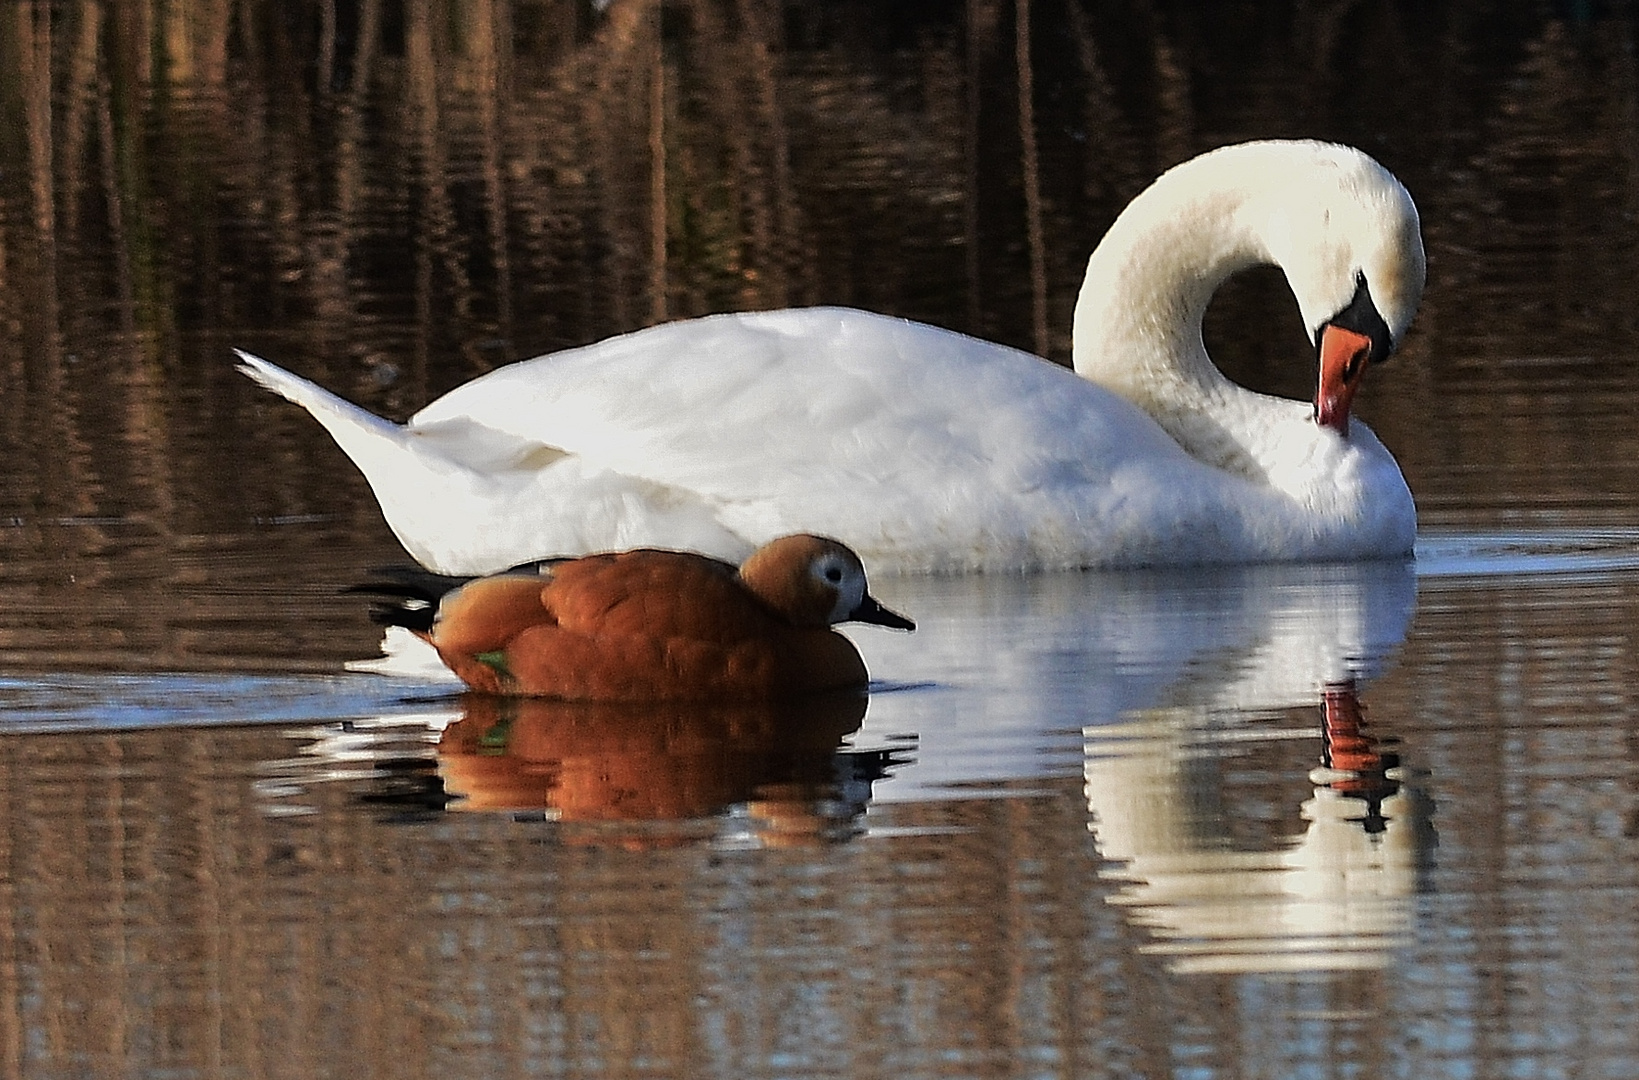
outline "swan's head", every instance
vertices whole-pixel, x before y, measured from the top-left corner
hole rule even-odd
[[[1346,434],[1351,401],[1368,366],[1383,361],[1403,339],[1418,306],[1425,280],[1425,259],[1417,211],[1408,193],[1395,177],[1365,154],[1351,148],[1317,143],[1274,144],[1289,148],[1292,158],[1286,181],[1269,190],[1269,200],[1256,200],[1255,213],[1264,219],[1254,225],[1264,236],[1269,256],[1283,268],[1317,350],[1318,368],[1315,414],[1317,422]]]

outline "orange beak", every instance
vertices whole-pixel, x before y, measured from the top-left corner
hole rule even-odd
[[[1367,335],[1329,324],[1322,328],[1319,344],[1319,373],[1313,413],[1318,424],[1335,429],[1340,435],[1347,436],[1350,406],[1366,369],[1372,345],[1371,339]]]

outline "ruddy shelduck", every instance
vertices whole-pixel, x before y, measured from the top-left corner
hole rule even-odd
[[[499,574],[464,580],[411,571],[356,589],[382,597],[372,615],[379,622],[407,627],[435,647],[444,663],[472,689],[496,694],[587,701],[749,701],[786,699],[827,691],[865,688],[867,671],[855,646],[831,626],[850,620],[912,631],[914,622],[885,608],[868,592],[864,567],[854,551],[830,538],[801,534],[780,538],[756,550],[740,567],[703,555],[669,550],[643,549],[537,563]]]

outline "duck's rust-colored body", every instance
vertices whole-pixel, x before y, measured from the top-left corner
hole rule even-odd
[[[867,685],[866,667],[853,644],[830,627],[850,619],[911,630],[912,622],[885,609],[866,592],[864,570],[856,554],[835,540],[805,534],[781,538],[759,549],[741,567],[692,553],[645,549],[554,562],[463,582],[437,599],[436,610],[395,605],[378,608],[378,619],[411,627],[437,649],[445,664],[472,688],[490,693],[592,701],[644,701],[775,700]]]

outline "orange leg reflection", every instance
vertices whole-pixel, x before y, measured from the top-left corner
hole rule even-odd
[[[1323,764],[1334,773],[1325,785],[1338,793],[1364,801],[1367,812],[1361,823],[1368,832],[1381,832],[1387,826],[1382,813],[1382,801],[1399,791],[1399,781],[1387,775],[1399,767],[1399,755],[1366,730],[1365,710],[1359,699],[1353,681],[1328,685],[1324,688],[1322,706],[1323,730]]]

